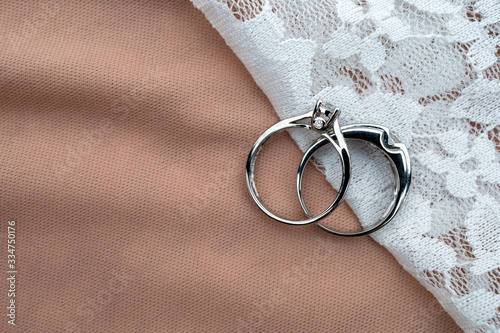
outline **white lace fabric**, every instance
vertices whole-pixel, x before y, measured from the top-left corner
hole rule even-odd
[[[374,234],[373,238],[388,249],[407,270],[432,292],[461,328],[468,332],[500,332],[500,2],[496,0],[293,0],[193,0],[246,66],[257,83],[266,94],[281,118],[288,118],[311,110],[319,97],[342,108],[341,124],[364,123],[381,124],[395,131],[409,148],[413,169],[412,184],[409,197],[402,210],[390,224]],[[386,209],[380,204],[391,195],[390,174],[381,154],[376,154],[362,145],[353,144],[353,175],[378,175],[367,179],[352,181],[346,199],[364,226],[372,225]],[[328,180],[338,185],[339,175],[332,154],[321,153],[317,158]],[[303,131],[292,134],[300,147],[305,150],[311,142],[310,134]]]

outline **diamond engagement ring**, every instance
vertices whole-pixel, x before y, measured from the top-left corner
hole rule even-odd
[[[253,199],[259,208],[268,216],[280,222],[295,225],[303,225],[316,222],[327,216],[332,211],[342,202],[349,182],[351,170],[349,153],[339,125],[338,118],[340,114],[340,110],[331,105],[318,100],[313,111],[301,115],[280,121],[268,129],[257,139],[252,148],[248,157],[246,165],[246,178],[248,188]],[[342,166],[342,178],[340,187],[336,198],[325,211],[315,217],[309,216],[309,219],[299,220],[290,220],[279,217],[267,209],[260,200],[258,192],[255,185],[254,176],[254,171],[256,159],[261,149],[269,138],[281,131],[290,128],[303,128],[317,132],[326,140],[333,145],[339,156]],[[331,133],[335,134],[333,137]]]

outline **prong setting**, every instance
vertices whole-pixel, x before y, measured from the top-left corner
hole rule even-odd
[[[311,124],[313,129],[321,132],[327,130],[331,123],[338,117],[340,113],[340,109],[328,103],[323,102],[320,100],[318,100],[315,106],[311,120]]]

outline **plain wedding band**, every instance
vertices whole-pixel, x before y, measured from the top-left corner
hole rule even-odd
[[[328,228],[316,221],[316,225],[322,229],[334,235],[350,237],[361,236],[369,234],[381,228],[391,221],[400,209],[406,199],[411,180],[411,167],[409,154],[405,145],[401,143],[398,136],[387,128],[380,125],[366,124],[354,124],[342,127],[341,132],[346,139],[361,140],[367,142],[381,150],[390,162],[390,164],[396,179],[395,184],[394,196],[393,200],[377,225],[361,232],[349,233],[338,232]],[[321,137],[306,151],[300,164],[298,169],[297,180],[297,189],[300,203],[307,216],[311,217],[310,213],[306,207],[303,199],[301,189],[303,172],[309,160],[317,150],[329,142],[326,138]],[[336,133],[330,133],[331,137],[335,137]]]

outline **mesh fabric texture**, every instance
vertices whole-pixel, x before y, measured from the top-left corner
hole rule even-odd
[[[245,164],[248,151],[259,133],[279,119],[270,103],[230,48],[189,1],[3,1],[0,5],[0,247],[6,264],[7,220],[15,219],[17,227],[18,283],[16,328],[6,323],[6,281],[0,283],[0,332],[32,333],[155,332],[459,332],[458,328],[430,293],[409,275],[384,248],[368,237],[351,240],[333,238],[313,226],[294,228],[267,219],[252,202],[245,185]],[[291,216],[303,214],[296,199],[294,175],[302,154],[286,133],[264,148],[257,172],[259,188],[270,205]],[[333,196],[331,185],[311,167],[308,172],[304,190],[308,204],[314,194],[325,200],[311,201],[311,209],[322,209]],[[332,216],[348,225],[358,223],[352,211],[344,204]]]

